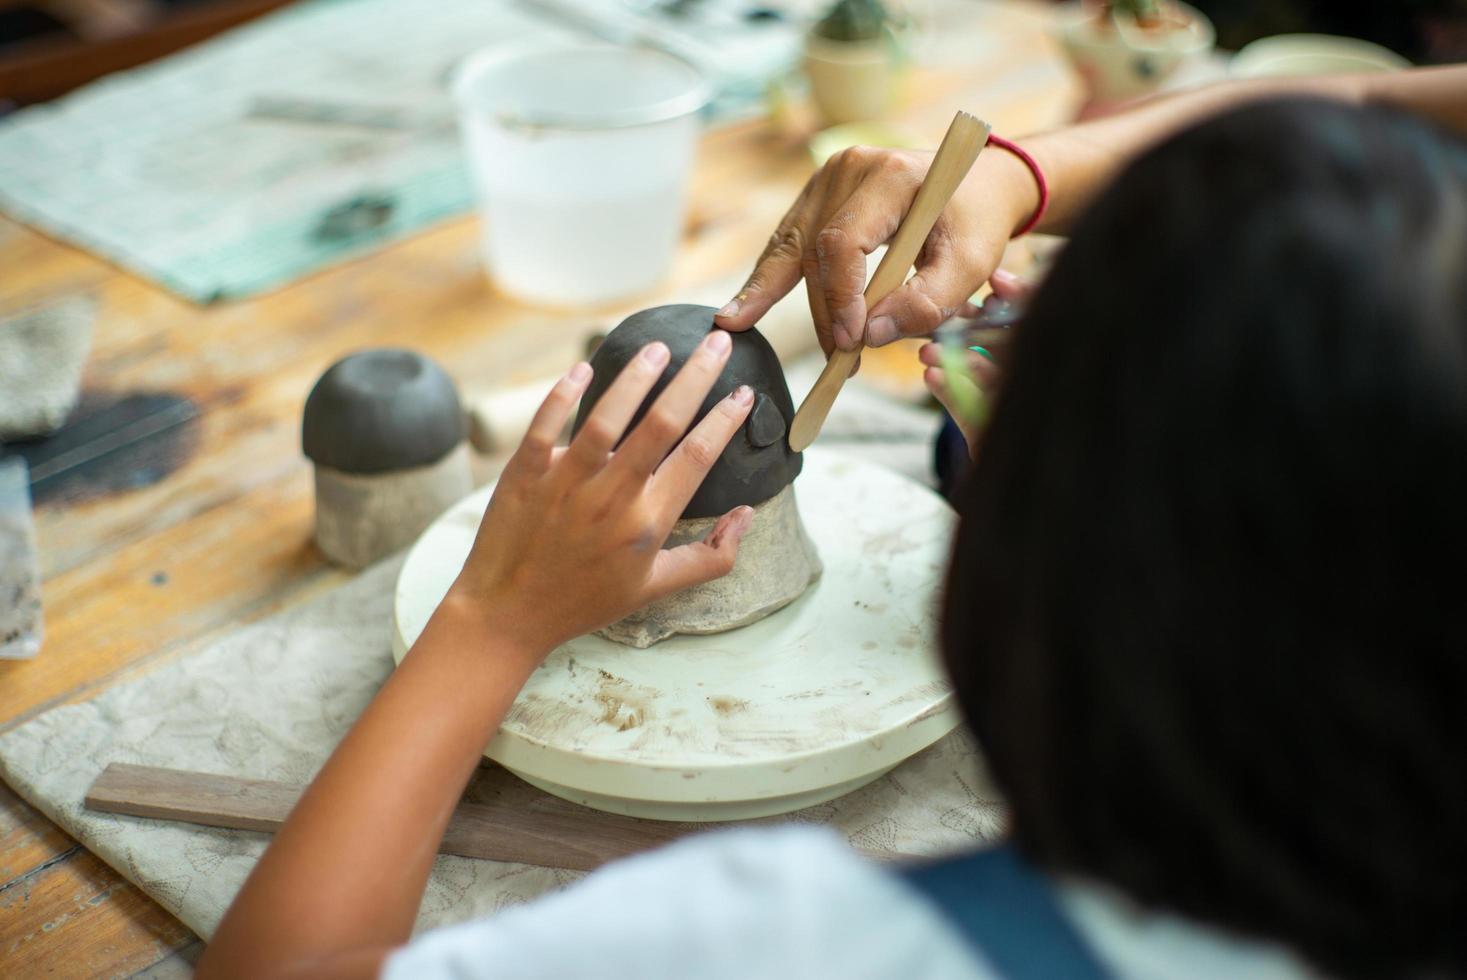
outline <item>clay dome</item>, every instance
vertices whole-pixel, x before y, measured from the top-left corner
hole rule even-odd
[[[351,354],[332,365],[319,379],[307,398],[302,423],[303,452],[318,465],[353,474],[383,473],[435,464],[463,441],[466,424],[455,383],[442,368],[427,357],[406,349],[373,349]]]

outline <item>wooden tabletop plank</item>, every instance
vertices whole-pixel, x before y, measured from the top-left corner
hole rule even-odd
[[[8,977],[89,978],[129,975],[158,961],[195,938],[185,926],[88,851],[80,850],[66,860],[48,866],[0,890],[0,961]]]

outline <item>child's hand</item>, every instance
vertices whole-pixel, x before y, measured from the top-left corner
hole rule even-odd
[[[742,386],[721,402],[679,443],[730,354],[731,342],[727,332],[715,328],[657,400],[641,423],[617,446],[631,419],[669,361],[668,349],[661,343],[648,344],[607,390],[568,448],[555,449],[554,441],[592,377],[590,365],[579,363],[551,390],[503,474],[485,514],[469,558],[449,594],[449,601],[467,600],[491,612],[495,628],[529,656],[542,657],[563,641],[606,625],[664,595],[717,578],[733,568],[739,541],[753,517],[752,507],[738,507],[722,517],[705,540],[665,551],[661,548],[677,518],[752,407],[752,391]]]
[[[919,351],[919,360],[925,365],[924,380],[928,388],[958,424],[972,454],[976,456],[978,442],[986,416],[988,399],[997,388],[1001,375],[1000,364],[992,351],[959,348],[955,351],[945,351],[939,342],[925,344]],[[1002,270],[996,270],[990,281],[995,296],[1007,303],[1023,306],[1033,291],[1034,284]],[[960,312],[961,316],[979,316],[979,309],[971,306]]]
[[[939,343],[933,342],[924,345],[919,351],[919,359],[926,367],[924,381],[929,390],[940,402],[957,424],[967,442],[970,454],[975,457],[986,408],[974,414],[973,408],[984,406],[988,392],[995,388],[999,377],[998,365],[983,354],[964,349],[957,351],[965,370],[954,375]]]

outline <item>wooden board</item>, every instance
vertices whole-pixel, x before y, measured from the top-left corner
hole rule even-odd
[[[607,862],[664,844],[707,825],[677,824],[595,813],[537,790],[495,765],[480,769],[465,800],[457,806],[439,849],[440,853],[588,872]],[[118,814],[269,833],[279,829],[303,791],[303,787],[279,782],[127,764],[110,764],[92,785],[84,801],[87,808]]]
[[[37,513],[47,640],[35,661],[0,664],[0,727],[10,727],[53,705],[86,698],[113,682],[346,580],[311,548],[310,470],[299,452],[299,414],[311,382],[331,360],[371,344],[409,344],[446,363],[465,388],[534,379],[564,368],[585,325],[603,323],[611,311],[570,313],[532,309],[495,294],[479,270],[476,222],[457,219],[369,256],[247,302],[203,309],[0,216],[0,313],[82,291],[95,295],[100,307],[84,384],[91,405],[162,394],[186,399],[196,412],[169,432],[188,434],[162,447],[153,435],[114,455],[110,465],[137,480],[126,489],[58,494]],[[132,974],[193,947],[195,940],[179,922],[0,786],[0,975],[65,977]],[[1046,6],[1033,3],[974,4],[944,0],[930,14],[941,17],[943,44],[962,54],[912,78],[911,100],[894,122],[934,146],[957,107],[975,111],[1008,136],[1054,124],[1068,115],[1077,94],[1045,29]],[[706,283],[745,272],[812,168],[799,143],[757,121],[705,137],[691,187],[688,228],[667,287],[649,300],[671,301]],[[863,374],[910,370],[911,351],[868,352]]]

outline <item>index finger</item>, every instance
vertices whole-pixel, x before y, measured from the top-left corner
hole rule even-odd
[[[774,231],[749,276],[736,295],[714,315],[719,327],[737,332],[749,329],[798,283],[802,275],[801,263],[808,239],[809,226],[814,217],[814,206],[817,190],[825,176],[824,169],[810,179]]]
[[[668,526],[683,511],[729,442],[739,430],[752,408],[755,396],[747,385],[740,385],[733,392],[716,404],[671,453],[654,475],[653,489],[662,510],[668,517]]]
[[[721,328],[713,327],[678,373],[656,399],[642,420],[626,438],[607,466],[608,474],[638,481],[645,480],[653,471],[687,430],[711,388],[720,375],[732,349],[732,336]]]

